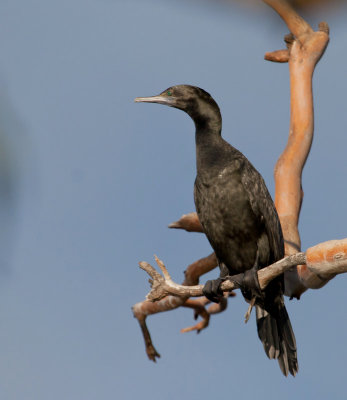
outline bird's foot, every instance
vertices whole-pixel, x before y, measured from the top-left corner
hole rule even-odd
[[[252,269],[248,270],[243,273],[228,277],[232,281],[237,285],[237,287],[241,289],[243,295],[248,301],[252,301],[253,297],[254,298],[260,299],[264,297],[264,294],[260,287],[258,279],[258,273],[257,275],[258,270],[255,266]]]
[[[259,284],[257,272],[259,270],[255,267],[245,272],[236,275],[221,277],[215,280],[211,280],[207,281],[203,289],[203,294],[211,301],[218,303],[223,296],[223,292],[220,288],[221,284],[226,280],[233,282],[236,288],[240,288],[244,297],[251,302],[255,299],[261,299],[265,296],[261,289]],[[253,306],[254,305],[256,300],[254,300]]]
[[[203,289],[203,293],[206,298],[211,301],[219,304],[223,296],[223,292],[220,288],[220,286],[225,279],[230,277],[225,277],[227,278],[220,278],[213,280],[208,280],[205,284]]]

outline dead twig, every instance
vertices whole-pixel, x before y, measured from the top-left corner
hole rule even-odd
[[[200,222],[196,212],[190,212],[192,213],[182,215],[180,219],[179,220],[172,223],[168,226],[169,228],[178,229],[183,229],[189,232],[203,232],[203,228]]]
[[[193,300],[190,303],[188,298],[174,296],[168,295],[170,296],[164,296],[161,300],[154,302],[147,300],[138,303],[133,306],[132,309],[134,317],[138,320],[144,339],[147,355],[149,359],[155,362],[157,357],[160,357],[153,344],[151,338],[146,322],[146,318],[150,315],[162,312],[173,310],[186,304],[188,300],[188,307],[195,309],[195,319],[200,316],[204,319],[189,330],[195,330],[199,332],[203,329],[207,327],[210,319],[210,315],[215,313],[224,311],[227,305],[227,300],[219,305],[215,304],[211,305],[207,311],[202,304],[204,299],[208,302],[209,301],[205,298]],[[185,277],[183,285],[189,285],[198,284],[200,276],[208,272],[216,267],[218,263],[214,253],[213,253],[208,256],[200,259],[194,262],[188,266],[185,272]],[[200,306],[196,304],[196,307],[193,307],[194,302],[197,302],[200,301]],[[235,295],[231,291],[230,296]],[[195,222],[195,226],[197,226],[196,221]],[[195,219],[194,215],[191,216]]]
[[[321,243],[308,249],[306,253],[299,252],[286,257],[269,266],[257,271],[258,279],[261,290],[264,290],[269,283],[275,278],[294,266],[301,265],[306,265],[309,271],[317,275],[321,279],[330,279],[338,273],[343,273],[347,272],[347,239],[335,240]],[[204,285],[184,286],[173,282],[163,262],[155,256],[155,260],[161,271],[162,275],[157,272],[151,265],[146,262],[140,262],[139,266],[151,276],[151,290],[147,296],[147,300],[154,301],[160,300],[165,296],[171,295],[186,298],[203,296],[202,292]],[[221,290],[228,292],[238,287],[233,282],[226,280],[221,285]]]
[[[139,266],[151,276],[151,290],[146,297],[147,300],[154,301],[160,300],[165,296],[170,295],[184,297],[198,297],[203,295],[203,289],[204,285],[185,286],[177,284],[173,282],[163,262],[155,256],[155,260],[161,271],[162,275],[157,272],[148,262],[140,262]],[[299,253],[287,257],[265,268],[258,271],[258,280],[262,291],[266,287],[271,280],[283,273],[286,269],[299,264],[305,263],[305,253]],[[221,285],[221,291],[230,291],[237,288],[233,282],[229,281],[224,281]]]
[[[201,297],[197,299],[193,299],[189,298],[183,305],[183,307],[194,308],[194,319],[197,319],[199,316],[203,319],[195,325],[182,329],[181,328],[181,333],[184,333],[193,331],[197,331],[198,334],[200,331],[208,327],[211,314],[216,314],[225,311],[228,305],[228,298],[236,296],[235,292],[226,292],[219,303],[212,303],[205,297]],[[207,309],[205,307],[210,304]]]

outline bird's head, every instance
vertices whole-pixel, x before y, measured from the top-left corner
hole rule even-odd
[[[135,98],[135,102],[140,102],[157,103],[180,109],[189,114],[197,126],[202,127],[212,124],[220,127],[221,123],[221,116],[219,108],[217,104],[211,96],[204,90],[195,86],[187,85],[176,85],[165,90],[158,95],[149,97],[139,97]]]

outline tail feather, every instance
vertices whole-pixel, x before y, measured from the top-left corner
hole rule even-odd
[[[256,306],[256,317],[257,321],[258,335],[264,347],[265,352],[270,359],[277,359],[282,372],[286,377],[289,373],[295,376],[298,370],[296,343],[295,338],[287,312],[284,305],[282,305],[277,313],[276,317],[270,314],[265,310],[259,306]]]

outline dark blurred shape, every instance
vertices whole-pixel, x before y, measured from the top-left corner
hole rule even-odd
[[[288,2],[293,6],[297,8],[313,8],[317,6],[317,5],[322,6],[329,8],[332,8],[341,5],[345,3],[345,1],[341,0],[289,0]]]
[[[20,151],[17,150],[22,146],[21,141],[24,131],[24,127],[18,117],[10,100],[7,89],[3,81],[0,81],[0,218],[1,222],[0,227],[0,273],[9,272],[13,247],[17,218],[18,191],[20,166]]]
[[[347,8],[347,0],[287,0],[288,3],[298,10],[302,10],[305,12],[310,12],[314,13],[319,10],[323,10],[327,12],[337,10],[344,6]],[[257,8],[262,7],[265,5],[262,0],[209,0],[217,4],[232,4],[242,6]],[[200,3],[206,3],[206,0],[199,0]]]

